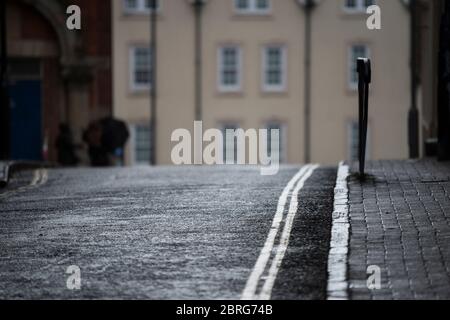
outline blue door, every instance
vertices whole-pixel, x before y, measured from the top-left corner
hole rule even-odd
[[[40,80],[19,80],[10,85],[11,111],[11,156],[13,160],[42,160],[42,140],[41,107],[41,84]]]

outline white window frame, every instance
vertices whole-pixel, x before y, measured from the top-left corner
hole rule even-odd
[[[359,130],[358,132],[359,128],[358,120],[351,120],[347,122],[347,159],[350,163],[359,160],[358,158],[359,148],[359,134],[358,136]],[[366,149],[366,160],[371,160],[371,127],[369,123],[367,132]],[[353,159],[352,154],[353,149],[352,147],[353,141],[357,146],[357,152],[356,159]],[[357,127],[357,132],[356,137],[354,142],[353,139],[354,141],[353,130],[353,126]]]
[[[285,92],[287,89],[287,49],[285,45],[275,44],[271,44],[263,47],[262,50],[262,78],[261,76],[262,84],[262,90],[265,92]],[[282,58],[281,65],[281,79],[282,83],[278,85],[272,85],[267,83],[267,66],[268,68],[267,59],[267,50],[272,48],[276,48],[281,50],[281,60]]]
[[[221,130],[223,137],[223,163],[227,165],[230,164],[237,164],[237,150],[238,152],[237,145],[237,139],[235,136],[233,143],[233,160],[229,157],[226,131],[229,130],[237,130],[241,129],[241,127],[240,123],[231,121],[227,121],[229,122],[222,122],[219,127],[221,128]]]
[[[349,90],[354,91],[358,90],[358,81],[354,82],[352,81],[353,69],[355,66],[356,61],[353,58],[353,51],[354,47],[359,46],[361,46],[365,47],[366,53],[366,57],[370,59],[371,55],[371,51],[369,45],[365,43],[353,43],[348,47],[347,60],[348,60],[347,65],[347,85]]]
[[[242,55],[242,49],[239,45],[231,44],[228,45],[223,45],[218,48],[217,55],[217,61],[218,65],[217,72],[217,80],[218,88],[219,92],[226,93],[242,92],[242,70],[243,66]],[[236,49],[237,54],[236,59],[237,57],[237,83],[233,85],[227,85],[223,83],[223,71],[224,67],[223,60],[223,50],[228,48],[232,48]]]
[[[287,152],[288,140],[287,142],[288,135],[287,130],[288,132],[288,127],[286,122],[277,120],[273,120],[265,122],[264,127],[268,130],[269,125],[274,124],[275,124],[279,125],[280,129],[280,143],[279,147],[280,147],[279,159],[279,163],[282,164],[287,163]]]
[[[132,92],[138,92],[147,91],[151,89],[152,87],[152,83],[153,79],[151,79],[152,76],[150,73],[150,77],[151,81],[147,84],[137,84],[135,80],[135,51],[136,49],[145,48],[149,50],[150,50],[150,56],[151,54],[151,49],[149,46],[141,45],[134,45],[129,48],[129,71],[130,69],[129,76],[130,88]],[[152,66],[151,65],[152,61],[150,61],[150,67]],[[150,72],[151,72],[151,68],[150,68]]]
[[[265,15],[269,14],[272,10],[272,0],[267,0],[268,4],[267,8],[265,9],[258,9],[257,6],[257,0],[247,0],[250,6],[246,9],[240,9],[238,6],[238,1],[240,0],[233,0],[234,8],[234,9],[237,14],[250,15]]]
[[[145,4],[147,0],[136,0],[137,2],[137,8],[135,9],[127,7],[126,2],[126,0],[121,0],[122,2],[123,10],[125,14],[135,15],[144,14],[150,14],[153,10],[149,8],[147,8]],[[160,13],[162,8],[161,0],[157,0],[157,13]]]
[[[149,165],[150,161],[142,161],[144,162],[137,161],[136,146],[137,127],[144,126],[149,126],[144,124],[137,123],[135,124],[130,125],[130,162],[132,166],[142,166]],[[151,149],[150,152],[151,154]]]
[[[343,10],[347,13],[366,13],[368,7],[365,4],[365,0],[355,0],[356,4],[356,6],[354,7],[348,7],[347,5],[347,1],[345,0],[343,0]],[[376,0],[373,0],[373,5],[377,4],[376,3]]]

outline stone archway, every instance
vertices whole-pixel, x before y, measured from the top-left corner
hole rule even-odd
[[[81,41],[78,33],[68,30],[66,26],[65,15],[65,9],[60,1],[52,0],[20,0],[24,3],[36,9],[52,26],[58,38],[61,54],[60,62],[63,67],[75,64],[81,54]]]

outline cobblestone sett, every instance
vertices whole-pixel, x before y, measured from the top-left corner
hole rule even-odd
[[[450,299],[450,163],[441,163],[431,160],[422,160],[418,161],[385,161],[369,162],[367,166],[368,179],[362,183],[353,174],[349,179],[350,246],[348,263],[349,295],[351,299],[368,300]],[[373,274],[368,272],[370,265],[379,267],[380,289],[369,289],[367,280],[374,281]],[[352,172],[356,172],[356,166],[354,166]]]

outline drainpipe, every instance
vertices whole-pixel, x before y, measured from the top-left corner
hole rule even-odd
[[[195,102],[195,121],[202,121],[203,116],[202,111],[202,44],[202,13],[206,0],[187,0],[193,6],[195,19],[195,35],[194,33],[195,43],[194,63],[195,65],[194,75],[195,87]],[[194,154],[194,164],[202,164],[202,160],[203,156],[202,153],[201,148],[193,148],[197,151]]]
[[[1,45],[0,54],[0,160],[7,160],[10,156],[10,114],[9,101],[8,88],[7,69],[8,65],[7,50],[7,38],[6,5],[6,1],[0,1],[0,47]]]
[[[150,19],[151,34],[150,39],[151,61],[152,70],[151,77],[150,100],[150,165],[156,165],[157,141],[157,74],[157,30],[158,0],[151,0],[150,7],[151,8]]]
[[[417,15],[418,11],[417,8],[418,4],[417,0],[410,0],[410,57],[411,79],[411,107],[408,116],[408,123],[409,155],[411,159],[419,158],[419,114],[417,104],[418,71],[417,68],[418,64],[416,52],[418,43],[417,42]]]
[[[206,0],[192,0],[191,3],[193,5],[195,17],[195,121],[202,121],[203,116],[202,113],[203,112],[202,107],[202,14],[203,8],[206,3]]]
[[[304,35],[305,39],[304,52],[304,118],[304,147],[305,155],[304,159],[305,163],[311,163],[311,53],[312,49],[311,45],[312,31],[312,25],[311,20],[312,12],[318,3],[318,1],[314,0],[298,0],[303,9],[305,13],[305,26]]]

